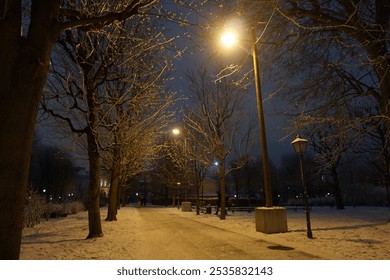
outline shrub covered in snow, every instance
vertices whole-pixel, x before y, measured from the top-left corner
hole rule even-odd
[[[73,201],[75,202],[57,203],[53,203],[47,204],[47,208],[45,214],[46,218],[53,218],[66,217],[66,216],[71,214],[75,214],[81,211],[84,211],[85,209],[82,203],[77,201]]]
[[[30,190],[27,193],[25,201],[24,222],[24,227],[32,227],[35,225],[40,223],[40,220],[43,215],[44,214],[46,209],[46,205],[45,198],[37,193],[36,191]]]
[[[32,227],[40,223],[42,217],[47,219],[52,218],[66,217],[68,215],[75,214],[86,209],[81,202],[76,201],[61,203],[46,203],[45,197],[32,190],[29,190],[26,197],[26,200],[24,216],[24,227]]]

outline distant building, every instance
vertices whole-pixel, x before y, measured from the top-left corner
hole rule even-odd
[[[75,168],[76,172],[76,196],[80,198],[81,199],[86,199],[87,197],[90,179],[90,174],[88,170],[84,167],[77,167]],[[108,171],[106,171],[102,170],[100,176],[100,186],[101,192],[105,194],[104,195],[108,196],[108,194],[110,186],[110,175]]]

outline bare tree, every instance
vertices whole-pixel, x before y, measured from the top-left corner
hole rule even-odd
[[[278,9],[283,16],[300,29],[300,33],[313,38],[320,42],[328,42],[322,49],[325,56],[322,62],[327,63],[327,67],[337,67],[338,64],[344,67],[337,68],[348,72],[351,78],[361,81],[370,81],[372,90],[365,92],[357,91],[357,94],[365,94],[370,95],[380,104],[381,113],[387,118],[390,91],[389,54],[388,44],[389,40],[388,28],[390,24],[390,5],[383,0],[366,1],[337,0],[339,1],[312,1],[303,5],[297,1],[285,1]],[[314,46],[310,48],[319,52],[320,48]],[[367,67],[364,77],[359,70],[363,70]],[[341,52],[348,55],[341,58]],[[351,59],[349,64],[345,59]],[[352,68],[347,67],[352,64]]]
[[[203,161],[213,164],[212,157],[218,161],[218,173],[220,180],[221,210],[221,220],[225,219],[226,195],[225,177],[231,170],[226,164],[226,159],[233,150],[234,144],[243,121],[242,111],[245,99],[246,90],[234,83],[232,77],[224,79],[220,79],[216,82],[214,82],[210,72],[204,68],[200,68],[195,72],[190,72],[186,75],[190,85],[190,91],[192,103],[191,115],[187,118],[187,122],[190,129],[197,132],[195,140],[198,148],[202,150]]]
[[[331,183],[332,189],[335,197],[335,201],[337,209],[344,209],[344,205],[342,195],[339,177],[339,166],[342,161],[342,157],[347,151],[351,149],[351,142],[347,142],[348,140],[348,135],[343,132],[338,131],[339,127],[329,125],[328,129],[326,130],[322,128],[313,132],[311,137],[310,142],[317,156],[317,161],[319,164],[320,170],[318,171],[324,174],[329,170],[331,178],[332,178]]]
[[[118,204],[119,190],[120,186],[129,181],[129,179],[141,173],[149,170],[152,162],[159,156],[159,151],[163,148],[159,143],[160,135],[165,133],[173,115],[170,109],[174,103],[175,99],[172,93],[163,89],[164,81],[162,73],[166,71],[166,67],[157,67],[151,62],[156,60],[157,56],[147,52],[144,59],[140,60],[146,65],[152,66],[152,69],[144,69],[145,73],[141,73],[142,65],[136,67],[137,71],[132,74],[126,75],[128,80],[122,82],[134,85],[134,87],[122,87],[123,90],[117,90],[115,93],[116,98],[111,94],[111,102],[106,103],[106,106],[112,106],[109,114],[113,117],[107,117],[103,121],[105,128],[109,130],[107,143],[109,143],[108,152],[105,159],[111,172],[110,198],[109,209],[106,220],[116,220],[116,209]],[[145,79],[141,82],[141,76]]]
[[[16,0],[14,1],[2,1],[0,9],[0,32],[2,36],[2,43],[0,47],[0,85],[2,101],[0,107],[1,116],[0,120],[2,127],[0,137],[1,150],[0,155],[0,218],[2,222],[0,226],[0,259],[17,259],[19,255],[23,221],[24,196],[26,192],[28,180],[28,170],[35,122],[50,63],[50,52],[56,40],[63,31],[77,28],[87,30],[99,30],[115,22],[139,16],[168,14],[156,5],[160,2],[156,0],[109,1],[88,1]]]
[[[277,8],[281,15],[291,23],[291,30],[295,29],[295,39],[290,40],[296,43],[286,52],[291,55],[294,51],[301,50],[304,57],[295,60],[304,67],[300,73],[311,74],[303,78],[301,83],[287,93],[296,92],[294,103],[300,105],[301,115],[310,115],[311,121],[319,130],[329,123],[344,135],[337,134],[333,136],[328,135],[326,140],[317,139],[317,141],[328,141],[330,137],[340,139],[353,138],[355,143],[353,149],[349,146],[348,153],[356,152],[367,153],[370,149],[363,145],[357,148],[357,144],[371,143],[371,147],[377,144],[381,145],[375,149],[381,151],[383,170],[389,170],[388,149],[388,135],[379,143],[374,135],[385,127],[388,132],[389,118],[390,78],[389,72],[390,62],[389,45],[390,7],[385,1],[361,1],[339,0],[337,1],[312,1],[303,5],[297,1],[285,1]],[[338,163],[340,159],[340,148],[327,153],[328,162]],[[378,153],[371,153],[371,159],[376,158]],[[300,40],[305,37],[305,46]],[[321,88],[321,94],[314,94]],[[383,174],[386,181],[387,175],[388,171]],[[335,174],[334,164],[331,172]],[[340,202],[336,194],[336,202]],[[333,159],[328,158],[333,154]]]
[[[182,125],[182,130],[179,135],[176,135],[169,154],[174,165],[180,172],[180,176],[181,180],[184,184],[185,197],[185,201],[187,201],[188,188],[192,191],[195,190],[196,194],[196,212],[198,216],[200,213],[200,190],[208,170],[211,165],[210,164],[213,158],[207,149],[204,148],[207,146],[204,139],[198,130],[193,129],[192,125],[196,118],[192,111],[187,108],[184,113]]]
[[[59,41],[59,49],[54,53],[52,63],[52,75],[49,77],[47,89],[43,97],[42,106],[46,112],[67,124],[72,132],[78,134],[85,134],[87,143],[87,148],[90,176],[87,207],[88,211],[89,231],[88,238],[91,238],[103,236],[100,218],[100,205],[99,201],[100,191],[100,162],[99,139],[100,105],[104,98],[104,93],[100,86],[109,78],[109,70],[112,65],[113,48],[110,44],[106,36],[95,32],[86,33],[80,30],[66,31]],[[78,47],[83,44],[82,48]]]
[[[189,144],[186,149],[187,149],[186,154],[188,155],[187,166],[189,172],[188,176],[194,187],[196,191],[196,214],[199,215],[200,213],[200,191],[203,186],[204,180],[209,170],[210,166],[210,155],[206,149],[205,151],[205,139],[202,140],[202,134],[192,126],[192,125],[196,118],[191,112],[187,112],[185,115],[184,125]]]
[[[180,155],[177,151],[177,144],[175,144],[172,138],[170,139],[167,137],[162,137],[162,145],[163,149],[160,151],[159,156],[154,162],[154,171],[158,178],[166,185],[168,189],[171,189],[172,197],[172,206],[175,206],[176,202],[176,198],[179,191],[179,187],[178,182],[184,181],[183,175],[181,167],[177,162],[177,155]]]
[[[132,173],[121,167],[129,168],[132,161],[133,174],[137,174],[136,167],[144,166],[142,155],[152,155],[153,140],[160,133],[157,125],[164,127],[164,120],[161,116],[166,112],[166,108],[172,105],[173,100],[171,95],[163,94],[163,72],[168,68],[167,61],[161,58],[164,45],[171,40],[166,40],[159,34],[155,32],[155,36],[151,36],[151,30],[155,30],[146,19],[137,23],[127,24],[106,30],[107,34],[79,32],[75,35],[68,32],[61,42],[62,49],[66,51],[69,58],[74,64],[70,68],[81,69],[82,76],[78,78],[78,74],[65,69],[69,74],[63,74],[61,70],[54,69],[58,81],[51,82],[52,95],[46,97],[58,100],[54,106],[61,104],[60,113],[50,108],[47,101],[44,107],[49,113],[67,122],[74,133],[86,133],[90,168],[90,183],[89,202],[90,232],[89,237],[101,236],[99,207],[100,167],[101,145],[111,152],[111,166],[107,169],[111,170],[111,181],[109,210],[107,220],[116,220],[116,211],[118,203],[119,188],[120,182],[126,181],[125,172]],[[124,154],[124,150],[129,151],[132,146],[133,151],[131,159]],[[68,117],[74,115],[74,110],[79,115],[83,115],[84,119]],[[66,89],[65,96],[61,96],[61,89]],[[75,127],[82,122],[84,127]],[[77,48],[82,43],[85,48]],[[92,225],[97,224],[96,230]],[[101,128],[104,123],[105,130]],[[61,84],[60,90],[57,84]],[[167,114],[164,118],[169,119]],[[108,133],[108,137],[103,136]],[[133,152],[138,149],[138,153]]]
[[[368,135],[363,140],[357,152],[361,157],[365,158],[368,163],[373,166],[376,171],[381,175],[377,176],[373,176],[373,180],[383,179],[384,184],[386,189],[387,199],[388,205],[390,205],[390,152],[387,148],[389,145],[388,141],[389,141],[386,124],[379,118],[374,117],[369,119],[361,128],[361,133]],[[364,117],[368,115],[374,116],[378,114],[370,111],[378,111],[377,108],[367,108],[360,111],[360,116]],[[380,176],[383,178],[378,178]]]

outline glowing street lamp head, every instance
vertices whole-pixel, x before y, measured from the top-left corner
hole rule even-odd
[[[233,32],[228,32],[227,30],[221,37],[221,41],[223,45],[229,48],[234,46],[235,45],[237,41],[237,37],[236,36]]]
[[[172,129],[172,133],[175,135],[176,135],[180,134],[180,130],[176,128],[174,129]]]

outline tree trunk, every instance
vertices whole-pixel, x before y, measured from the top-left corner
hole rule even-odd
[[[13,77],[12,82],[14,86],[6,88],[0,86],[2,99],[0,103],[1,120],[0,147],[0,259],[19,259],[19,254],[23,223],[25,196],[27,191],[30,159],[34,129],[40,96],[43,87],[44,77],[35,80],[36,86],[20,77]],[[39,72],[44,76],[44,71],[39,68]]]
[[[92,131],[87,132],[88,147],[88,151],[90,170],[90,181],[88,193],[88,211],[89,233],[87,238],[94,238],[103,236],[101,225],[100,210],[100,159],[97,145],[95,137]]]
[[[387,202],[387,206],[390,207],[390,160],[389,151],[387,148],[386,143],[385,145],[385,149],[382,153],[382,156],[384,160],[385,168],[384,172],[386,193]]]
[[[87,80],[87,102],[89,109],[89,113],[88,117],[89,125],[86,132],[87,136],[88,148],[88,153],[90,169],[90,180],[88,196],[88,211],[89,233],[87,238],[91,238],[102,237],[103,235],[101,224],[100,209],[100,157],[98,144],[98,140],[96,134],[98,126],[98,120],[95,97],[94,96],[94,87],[93,83],[89,84]]]
[[[220,208],[221,213],[220,218],[221,220],[225,220],[226,218],[226,193],[225,174],[224,167],[222,163],[222,161],[219,166],[218,173],[219,173],[220,185],[221,203],[221,210]]]
[[[344,209],[344,206],[342,197],[340,187],[337,170],[336,166],[332,166],[331,170],[332,174],[333,181],[332,185],[335,197],[336,208],[339,209]]]
[[[23,222],[25,197],[28,183],[28,175],[34,129],[37,112],[48,70],[50,53],[55,37],[51,31],[53,17],[50,4],[40,10],[41,16],[31,22],[28,39],[20,37],[21,1],[10,1],[10,6],[5,17],[0,23],[0,32],[2,39],[0,46],[0,122],[1,126],[0,143],[0,259],[19,259]],[[33,6],[35,12],[40,3],[47,2],[43,1]]]
[[[226,212],[226,188],[225,173],[223,152],[224,150],[223,145],[221,140],[217,145],[217,158],[219,162],[218,168],[218,172],[220,184],[220,193],[221,197],[220,201],[221,205],[221,213],[220,218],[221,220],[225,220]],[[221,139],[220,134],[219,132],[219,139]]]
[[[129,189],[127,188],[123,188],[122,186],[122,190],[120,196],[122,199],[122,207],[125,207],[127,202],[127,198],[129,191]]]
[[[116,199],[117,205],[117,210],[121,209],[120,208],[125,206],[126,202],[127,201],[120,198],[122,198],[121,195],[123,192],[123,187],[121,187],[120,182],[118,186],[117,201]]]
[[[117,215],[118,204],[119,192],[120,174],[119,153],[119,147],[116,146],[114,149],[113,162],[113,164],[111,172],[111,182],[110,187],[109,198],[108,211],[106,221],[116,221],[117,219],[116,215]]]
[[[196,215],[199,215],[200,213],[200,185],[196,179],[195,189],[196,187]]]
[[[172,207],[175,207],[176,203],[176,193],[174,188],[172,188]]]

